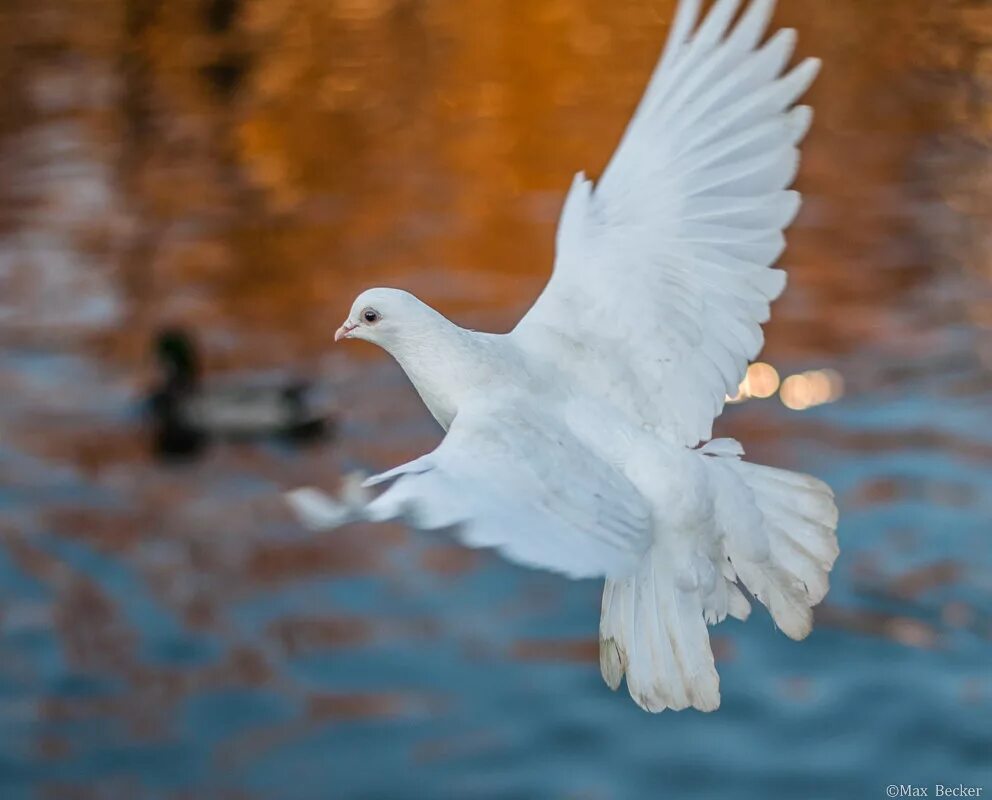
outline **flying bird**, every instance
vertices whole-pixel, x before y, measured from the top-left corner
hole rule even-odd
[[[819,60],[808,59],[787,70],[797,34],[782,29],[762,43],[775,0],[755,0],[737,17],[740,0],[719,0],[701,21],[701,0],[681,0],[662,57],[617,150],[596,185],[579,172],[565,200],[557,233],[554,269],[543,293],[511,332],[499,335],[463,329],[407,292],[379,287],[360,293],[334,339],[363,339],[384,348],[399,363],[446,434],[436,450],[365,481],[388,487],[366,503],[352,492],[347,504],[309,488],[289,495],[300,516],[313,527],[332,527],[350,520],[403,520],[423,530],[452,529],[467,546],[495,548],[512,561],[578,578],[605,577],[599,635],[601,671],[613,690],[625,675],[631,697],[645,710],[718,708],[721,693],[706,626],[750,615],[750,597],[766,606],[779,629],[797,641],[811,632],[813,607],[824,598],[838,549],[835,532],[838,516],[830,487],[814,477],[748,462],[734,439],[712,439],[712,425],[763,345],[762,323],[785,286],[786,273],[772,267],[784,250],[784,235],[800,205],[799,193],[788,190],[798,169],[798,146],[811,124],[811,108],[795,104],[817,75]]]

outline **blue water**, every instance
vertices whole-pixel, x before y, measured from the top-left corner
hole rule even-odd
[[[898,2],[783,0],[780,15],[829,65],[814,98],[819,116],[799,182],[809,197],[789,244],[790,290],[776,306],[765,356],[784,375],[828,366],[845,376],[845,392],[830,404],[791,412],[776,397],[729,406],[718,433],[740,438],[752,459],[818,475],[837,490],[841,555],[811,637],[799,644],[778,633],[764,610],[711,629],[723,693],[719,711],[648,714],[600,680],[596,650],[601,585],[533,572],[399,526],[356,526],[314,537],[292,520],[281,493],[306,483],[332,489],[345,471],[389,467],[431,448],[440,434],[395,365],[360,346],[335,348],[330,337],[358,287],[387,282],[419,290],[465,323],[505,328],[537,292],[549,261],[557,207],[571,171],[610,152],[671,11],[663,2],[581,0],[566,25],[554,0],[536,0],[518,20],[502,4],[234,3],[236,22],[204,18],[196,4],[169,4],[121,51],[121,2],[82,10],[55,0],[43,12],[20,0],[0,9],[0,27],[20,36],[0,53],[13,67],[0,76],[9,103],[0,124],[0,798],[577,798],[881,799],[889,785],[975,787],[992,794],[992,361],[988,321],[987,125],[982,80],[982,12]],[[181,322],[199,335],[211,374],[309,374],[335,406],[337,437],[302,449],[275,441],[218,444],[185,465],[156,460],[141,405],[154,373],[147,342],[158,325]],[[236,90],[196,59],[228,64]],[[250,53],[247,78],[224,60]]]
[[[835,486],[842,511],[840,558],[833,577],[828,613],[806,642],[794,643],[775,631],[763,610],[745,624],[729,621],[714,629],[724,698],[719,712],[647,714],[603,685],[593,658],[600,586],[521,570],[488,553],[462,556],[454,545],[397,529],[355,528],[313,538],[298,529],[277,503],[281,480],[263,475],[301,457],[275,447],[262,448],[247,466],[236,452],[215,454],[205,463],[174,472],[140,459],[131,475],[88,474],[67,464],[43,471],[25,453],[6,453],[3,464],[25,477],[4,493],[6,526],[0,557],[3,615],[0,630],[0,699],[3,796],[72,796],[70,786],[114,797],[646,797],[880,796],[887,784],[990,786],[989,742],[992,704],[989,522],[992,510],[988,430],[958,431],[975,402],[921,391],[897,399],[899,424],[883,426],[891,446],[857,445],[857,436],[881,430],[870,394],[796,416],[767,402],[730,410],[728,423],[743,438],[753,418],[773,427],[790,442],[785,466],[803,465]],[[953,578],[902,597],[886,589],[900,576],[944,561],[957,565]],[[60,510],[90,515],[98,528],[141,520],[122,541],[107,543]],[[155,481],[173,486],[183,503],[143,512]],[[361,451],[347,424],[339,448]],[[893,486],[876,500],[866,487]],[[914,445],[922,433],[944,445]],[[315,462],[328,454],[312,451],[301,458]]]

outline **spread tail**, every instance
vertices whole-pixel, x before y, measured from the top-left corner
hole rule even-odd
[[[767,607],[778,627],[792,639],[803,639],[812,628],[812,609],[828,591],[828,574],[839,552],[835,532],[838,515],[829,486],[813,477],[741,461],[739,445],[720,439],[703,448],[714,492],[713,534],[710,543],[678,563],[658,543],[645,557],[637,574],[621,580],[606,580],[600,628],[600,661],[603,678],[615,690],[625,673],[630,694],[639,705],[649,711],[692,707],[709,712],[720,705],[719,685],[706,625],[720,622],[728,615],[745,620],[751,607],[739,584]]]
[[[804,639],[812,629],[812,608],[824,598],[829,588],[828,575],[839,553],[836,531],[838,514],[831,489],[823,482],[810,476],[736,460],[730,464],[750,492],[761,519],[730,517],[731,511],[725,508],[720,522],[725,531],[725,551],[739,579],[753,596],[768,608],[777,626],[792,639]]]

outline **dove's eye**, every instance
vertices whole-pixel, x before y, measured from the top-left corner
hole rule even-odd
[[[362,318],[366,323],[373,324],[379,321],[381,315],[374,308],[365,308],[361,314]]]

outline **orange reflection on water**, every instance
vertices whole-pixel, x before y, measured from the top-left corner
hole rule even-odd
[[[31,683],[41,701],[21,711],[54,721],[114,719],[146,738],[170,736],[177,707],[220,688],[265,686],[299,704],[299,716],[289,724],[232,734],[227,752],[235,763],[334,720],[434,714],[444,703],[403,687],[335,691],[298,677],[296,659],[458,634],[414,618],[388,624],[374,617],[403,609],[414,592],[454,591],[489,568],[489,557],[435,542],[425,548],[400,528],[350,530],[331,537],[304,537],[277,500],[282,490],[304,484],[332,487],[347,469],[392,465],[432,447],[439,435],[412,390],[372,347],[332,348],[331,336],[358,289],[377,284],[403,285],[467,326],[506,330],[530,304],[549,274],[559,205],[575,170],[600,173],[634,106],[664,38],[673,0],[229,0],[6,1],[0,9],[0,447],[0,479],[21,498],[0,530],[0,547],[17,570],[45,589],[44,600],[2,597],[4,624],[58,641],[69,674],[99,675],[121,688],[111,697],[65,697]],[[752,365],[740,397],[774,397],[794,409],[901,385],[905,357],[964,363],[960,394],[983,391],[992,360],[988,197],[992,10],[985,4],[923,0],[782,0],[775,21],[799,28],[799,55],[821,55],[825,70],[808,98],[817,110],[798,183],[807,197],[783,261],[791,279],[767,329],[767,361]],[[164,322],[203,333],[208,374],[272,368],[323,377],[343,410],[340,440],[290,454],[271,446],[225,446],[185,469],[164,469],[149,456],[147,433],[133,412],[153,369],[147,341]],[[735,407],[721,425],[770,463],[786,464],[800,446],[860,460],[917,449],[984,468],[992,453],[985,441],[947,429],[837,428],[807,415],[786,415],[777,401]],[[928,618],[920,572],[895,583],[892,613],[826,606],[817,623],[928,649],[949,630],[988,624],[972,603],[944,604]],[[975,508],[983,493],[951,481],[886,476],[864,480],[841,499],[854,511],[910,501],[957,509]],[[128,612],[149,606],[173,624],[184,647],[206,639],[218,653],[176,664],[149,657],[146,623]],[[361,613],[338,606],[313,587],[372,575],[396,605]],[[595,640],[551,638],[510,645],[511,658],[595,663]],[[274,594],[295,591],[291,607],[263,621],[237,619],[239,603],[268,607]],[[824,367],[781,378],[773,365],[843,364],[844,382]],[[528,616],[556,605],[552,594],[517,598]],[[37,742],[45,757],[58,758],[71,744],[52,735]],[[876,592],[899,570],[877,570],[864,581]],[[35,672],[26,657],[10,666],[28,684]],[[961,572],[944,572],[929,581],[960,584]]]

